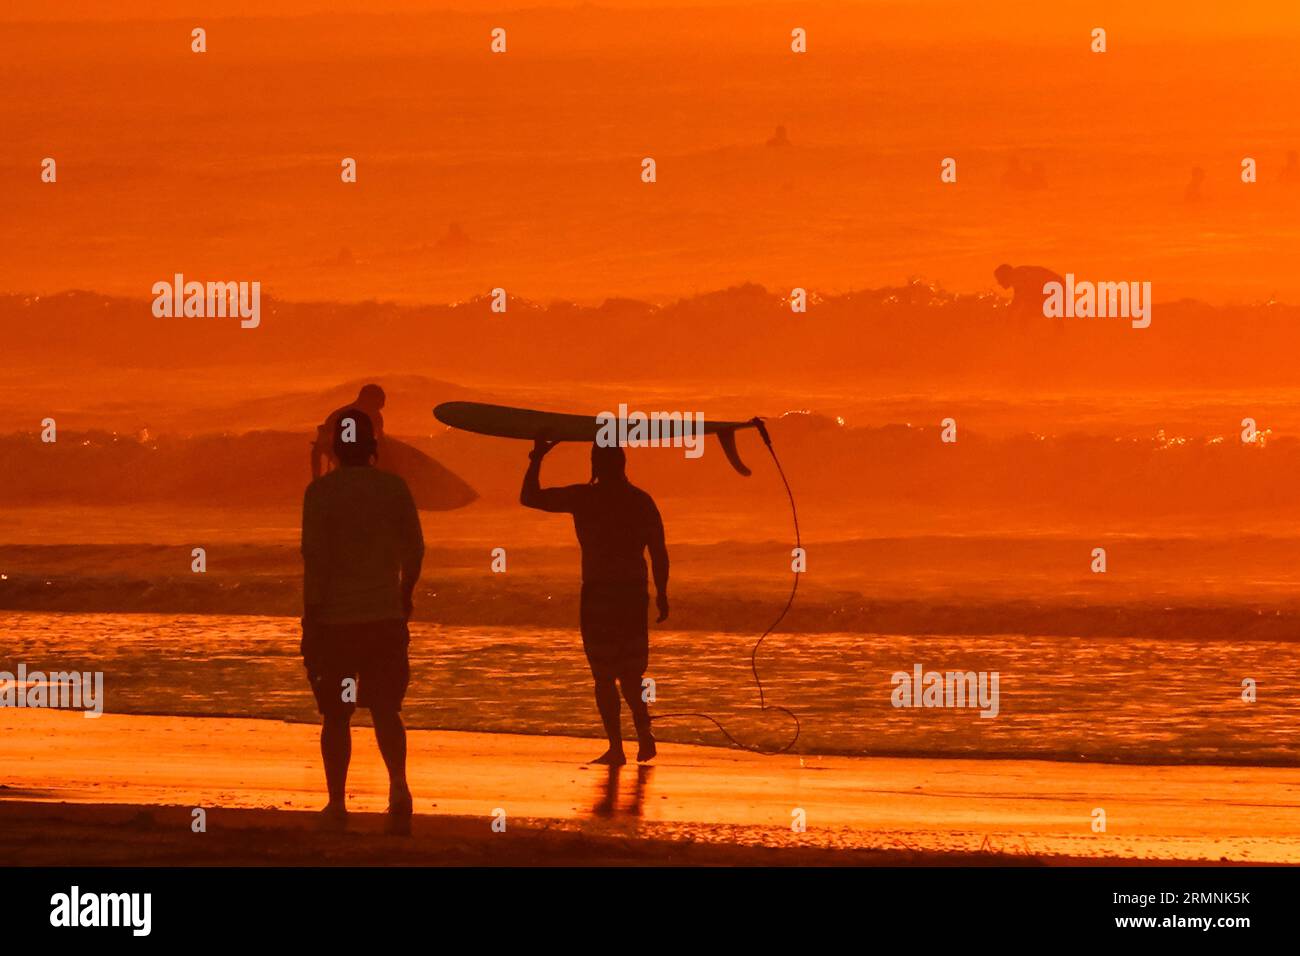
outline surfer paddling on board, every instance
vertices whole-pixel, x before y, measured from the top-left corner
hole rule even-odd
[[[593,763],[615,766],[627,763],[622,741],[620,689],[632,712],[638,739],[638,761],[646,762],[657,754],[648,707],[642,696],[642,680],[648,665],[648,599],[645,551],[649,551],[657,597],[658,623],[667,619],[669,562],[661,516],[651,496],[630,483],[626,475],[626,456],[622,447],[592,445],[590,483],[542,489],[539,482],[542,459],[556,444],[541,437],[535,441],[519,499],[524,506],[548,512],[571,513],[582,554],[582,580],[580,622],[583,644],[594,681],[595,698],[610,748]]]
[[[312,480],[320,477],[322,473],[338,466],[338,460],[333,449],[334,437],[340,417],[350,409],[363,411],[370,420],[376,442],[383,442],[383,421],[381,411],[387,401],[383,390],[378,384],[367,384],[361,388],[356,399],[351,403],[332,412],[318,428],[311,455]]]

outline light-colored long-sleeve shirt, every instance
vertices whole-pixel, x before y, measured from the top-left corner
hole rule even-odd
[[[368,466],[345,466],[312,481],[304,494],[301,548],[304,560],[304,604],[322,623],[346,623],[405,619],[405,598],[420,576],[424,545],[417,509],[406,483],[399,476]]]

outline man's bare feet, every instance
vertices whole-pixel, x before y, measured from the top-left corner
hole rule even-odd
[[[657,755],[656,742],[652,736],[639,742],[637,757],[638,762],[643,763],[653,759]]]
[[[622,749],[616,750],[611,748],[604,753],[590,762],[596,764],[611,766],[620,766],[625,765],[627,761],[625,754]]]
[[[348,814],[344,805],[331,802],[319,811],[318,822],[320,829],[329,832],[343,832],[346,828]]]
[[[391,835],[409,836],[411,831],[411,820],[413,813],[413,799],[408,789],[401,792],[394,793],[390,791],[390,798],[385,826],[385,832]]]

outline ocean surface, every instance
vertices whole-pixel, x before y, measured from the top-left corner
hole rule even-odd
[[[794,710],[803,726],[795,752],[1071,760],[1107,762],[1300,765],[1300,644],[1258,640],[1216,641],[1161,638],[1078,638],[1011,635],[949,636],[854,633],[775,634],[764,643],[758,662],[769,702]],[[1,618],[0,670],[103,670],[107,712],[254,717],[315,722],[315,710],[298,655],[299,625],[293,617],[6,612]],[[453,627],[416,623],[412,625],[412,678],[404,713],[412,727],[595,737],[600,732],[579,636],[574,630],[498,627]],[[652,713],[695,711],[713,714],[735,737],[753,746],[776,749],[789,741],[794,725],[778,711],[760,712],[749,664],[754,635],[654,630],[650,674],[656,682]],[[984,719],[977,708],[895,708],[891,703],[893,673],[923,670],[999,672],[998,716]],[[727,741],[704,719],[663,721],[655,730],[662,740],[723,745]],[[1249,677],[1257,684],[1257,701],[1242,701],[1242,682]]]

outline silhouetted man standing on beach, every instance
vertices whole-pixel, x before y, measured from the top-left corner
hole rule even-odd
[[[656,751],[647,704],[641,697],[641,682],[648,665],[648,599],[645,551],[649,549],[657,595],[658,622],[668,617],[667,589],[669,565],[662,520],[651,496],[631,484],[625,475],[626,457],[623,448],[592,445],[592,478],[590,484],[541,489],[539,467],[554,443],[538,439],[530,456],[531,463],[522,482],[521,505],[549,512],[571,513],[582,552],[582,580],[580,624],[584,648],[594,680],[596,701],[610,748],[593,762],[618,766],[626,763],[621,732],[619,687],[632,712],[639,744],[637,759],[644,762],[654,758]]]
[[[403,478],[373,467],[378,447],[369,417],[358,408],[346,408],[334,417],[332,451],[341,466],[309,484],[304,497],[301,547],[304,561],[303,659],[322,718],[321,747],[329,795],[323,815],[325,825],[340,828],[346,823],[345,788],[351,752],[350,719],[357,705],[370,709],[377,742],[390,776],[389,829],[408,833],[413,802],[406,778],[406,734],[399,712],[409,679],[408,623],[423,557],[423,537],[415,504]]]

